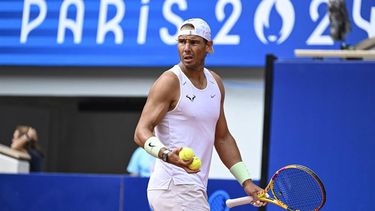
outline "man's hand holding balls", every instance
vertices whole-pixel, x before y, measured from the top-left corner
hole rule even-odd
[[[201,166],[201,160],[197,157],[196,157],[194,152],[191,148],[187,147],[184,147],[180,150],[179,155],[180,159],[184,161],[191,161],[191,162],[188,166],[189,169],[195,172],[199,171],[199,170]]]

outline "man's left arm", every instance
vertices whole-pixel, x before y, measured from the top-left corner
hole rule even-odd
[[[254,198],[253,203],[254,201],[256,206],[264,206],[265,203],[258,201],[257,193],[264,191],[252,182],[250,175],[246,166],[242,160],[240,152],[235,140],[229,131],[225,115],[223,105],[224,107],[225,91],[224,86],[219,75],[213,74],[218,84],[219,88],[221,92],[221,100],[220,113],[218,121],[216,126],[215,137],[215,148],[221,160],[243,187],[246,193]]]

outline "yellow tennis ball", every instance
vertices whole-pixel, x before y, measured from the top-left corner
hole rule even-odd
[[[181,151],[180,150],[179,155],[180,159],[185,160],[189,160],[193,159],[193,158],[195,155],[192,149],[188,147],[183,147]]]
[[[198,157],[194,157],[193,160],[193,161],[188,167],[192,170],[199,170],[201,166],[201,161]]]

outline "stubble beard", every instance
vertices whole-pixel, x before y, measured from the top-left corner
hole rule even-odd
[[[180,57],[180,62],[185,70],[192,71],[199,71],[204,69],[205,62],[205,58],[204,57],[201,61],[197,61],[193,60],[193,62],[189,63],[184,62],[183,55],[181,59]]]

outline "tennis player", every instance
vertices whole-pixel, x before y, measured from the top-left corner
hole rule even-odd
[[[179,64],[164,72],[156,81],[151,88],[145,105],[135,131],[135,142],[153,156],[157,158],[154,170],[149,181],[147,194],[150,205],[155,211],[176,210],[184,210],[205,211],[210,209],[208,204],[206,190],[213,149],[214,145],[221,160],[243,187],[246,193],[255,199],[251,202],[256,206],[262,206],[266,204],[259,201],[256,194],[263,190],[253,183],[245,165],[242,161],[240,153],[235,141],[228,129],[223,107],[225,91],[221,78],[213,72],[205,68],[205,59],[208,54],[213,52],[213,44],[210,27],[204,20],[197,18],[185,20],[179,29],[177,46],[180,60]],[[181,160],[178,155],[183,146],[191,147],[202,162],[200,170],[191,170],[188,166],[192,161]]]

